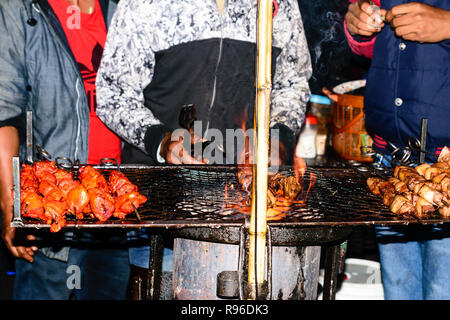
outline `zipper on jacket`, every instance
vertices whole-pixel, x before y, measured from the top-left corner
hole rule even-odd
[[[79,110],[79,104],[81,95],[80,95],[78,83],[79,85],[80,81],[79,78],[76,83],[77,100],[76,104],[77,124],[77,132],[75,142],[75,146],[74,159],[75,161],[78,160],[79,142],[81,130],[81,118]]]
[[[72,54],[68,52],[63,44],[45,15],[42,13],[42,9],[39,3],[35,2],[34,4],[37,8],[38,13],[41,15],[48,26],[50,31],[71,62],[77,76],[77,81],[75,87],[76,87],[77,97],[76,109],[77,119],[77,134],[75,140],[75,144],[74,161],[78,160],[79,143],[81,132],[81,118],[79,108],[80,100],[81,96],[78,87],[78,83],[81,82],[82,89],[85,91],[84,85],[82,81],[80,81],[81,77],[80,71],[78,66]],[[86,103],[87,105],[87,98],[85,94]]]
[[[219,52],[214,75],[213,88],[212,97],[208,111],[207,124],[205,131],[204,137],[206,137],[207,136],[210,124],[210,119],[211,111],[214,105],[216,96],[217,86],[217,75],[222,56],[223,44],[223,21],[222,19],[223,15],[227,10],[228,5],[227,0],[224,7],[224,12],[222,12],[222,14],[219,13],[220,18],[221,34],[219,46]],[[217,6],[217,10],[219,11],[219,9]]]

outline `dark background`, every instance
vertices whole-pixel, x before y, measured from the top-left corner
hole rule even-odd
[[[306,37],[310,51],[313,74],[309,82],[312,94],[322,94],[321,90],[323,86],[330,89],[339,84],[347,81],[363,79],[363,73],[368,67],[369,61],[352,53],[346,41],[343,24],[344,17],[347,11],[348,4],[348,0],[324,0],[316,1],[300,0],[299,5],[302,16]]]
[[[302,0],[299,4],[302,15],[305,31],[310,51],[313,70],[313,74],[309,82],[312,94],[322,94],[321,90],[323,86],[330,89],[336,85],[348,81],[362,79],[363,73],[368,66],[368,61],[352,54],[347,44],[343,28],[343,20],[347,10],[348,0],[343,0]],[[1,240],[0,243],[0,299],[11,299],[14,276],[14,261]],[[377,259],[376,252],[373,246],[371,228],[368,233],[364,228],[355,230],[349,243],[348,256],[363,258],[369,254],[368,258]]]

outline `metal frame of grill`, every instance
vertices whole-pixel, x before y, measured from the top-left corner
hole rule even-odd
[[[240,251],[246,250],[242,236],[243,232],[248,230],[249,216],[242,200],[249,196],[238,187],[236,166],[157,166],[135,165],[113,165],[109,164],[94,166],[107,176],[111,170],[119,170],[126,174],[130,181],[138,186],[139,192],[148,197],[147,203],[142,207],[122,220],[112,218],[104,223],[88,218],[81,220],[67,217],[67,228],[151,228],[154,232],[150,240],[151,250],[154,254],[150,255],[151,290],[150,299],[159,299],[161,275],[162,247],[159,233],[168,233],[175,237],[203,241],[209,241],[240,245]],[[405,218],[391,213],[378,197],[371,194],[366,184],[366,179],[371,176],[387,177],[392,174],[392,170],[360,164],[344,167],[308,167],[304,176],[304,185],[308,185],[313,174],[318,178],[304,203],[299,202],[293,203],[282,220],[268,222],[269,246],[322,246],[325,250],[324,262],[325,274],[323,296],[325,300],[334,299],[337,285],[337,275],[344,259],[339,245],[346,241],[354,226],[369,225],[407,225],[411,223],[430,224],[439,224],[450,222],[450,218],[443,218],[437,213],[425,219],[419,219],[415,217]],[[14,216],[11,226],[22,228],[50,228],[46,223],[21,217],[20,210],[20,162],[18,158],[13,158],[14,189]],[[239,279],[239,297],[246,287],[243,281],[242,263],[240,259],[241,268],[235,273]],[[294,174],[292,167],[283,167],[279,170],[286,175]],[[80,165],[75,164],[65,168],[76,173]],[[227,289],[224,283],[217,282],[218,288]],[[224,197],[226,184],[229,198]],[[228,208],[231,203],[236,206],[232,211]],[[271,278],[271,269],[269,268],[267,277]],[[269,292],[270,285],[263,292]]]
[[[131,214],[122,220],[112,218],[104,223],[91,218],[76,220],[72,216],[67,216],[67,227],[74,228],[136,228],[147,227],[172,228],[195,227],[235,227],[243,225],[248,214],[248,206],[245,202],[249,196],[239,188],[236,166],[161,166],[127,165],[114,166],[108,165],[93,166],[99,170],[107,177],[111,169],[117,169],[126,174],[130,181],[138,186],[139,192],[147,197],[148,201],[139,209],[137,214]],[[436,224],[450,222],[450,218],[445,218],[436,213],[427,218],[419,219],[415,217],[406,218],[395,215],[382,203],[381,199],[371,194],[365,182],[368,176],[376,175],[387,176],[393,173],[389,170],[382,171],[365,166],[353,168],[307,168],[304,178],[304,184],[308,185],[312,175],[316,176],[317,180],[304,203],[297,202],[293,203],[282,220],[268,222],[271,227],[323,227],[369,225],[377,224],[406,225],[411,223]],[[18,227],[46,228],[50,226],[42,222],[22,217],[20,209],[20,161],[15,157],[13,162],[14,180],[14,217],[11,226]],[[292,167],[282,167],[279,171],[288,176],[294,174]],[[78,165],[74,165],[71,169],[77,176]],[[227,199],[225,195],[226,184],[228,195]]]

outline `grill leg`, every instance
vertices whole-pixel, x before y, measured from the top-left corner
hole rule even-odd
[[[150,234],[150,247],[149,270],[149,281],[148,300],[159,300],[161,291],[162,266],[163,250],[163,237],[158,234]]]
[[[345,254],[341,254],[341,244],[337,244],[326,247],[325,252],[325,259],[324,264],[325,270],[324,279],[324,283],[323,300],[334,300],[336,292],[339,271],[339,267],[342,265],[341,260],[345,258]]]

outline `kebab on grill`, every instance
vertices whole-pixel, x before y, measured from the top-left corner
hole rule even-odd
[[[287,176],[279,172],[269,176],[268,180],[268,184],[267,197],[268,207],[274,206],[277,202],[277,198],[282,198],[288,200],[293,200],[299,195],[302,190],[302,186],[297,180],[294,176]],[[253,180],[252,172],[248,170],[239,170],[237,174],[238,181],[242,189],[251,195],[252,184]]]
[[[389,206],[393,213],[404,215],[413,214],[419,217],[427,216],[438,209],[438,211],[441,215],[446,217],[450,216],[450,152],[448,148],[444,148],[443,156],[439,158],[437,163],[431,164],[424,163],[415,167],[401,166],[396,166],[394,170],[394,176],[385,181],[379,178],[367,178],[367,184],[373,194],[381,196],[385,205]]]
[[[105,221],[112,216],[123,218],[128,214],[134,211],[147,201],[147,198],[138,193],[137,186],[133,185],[124,174],[118,171],[112,171],[110,177],[111,187],[103,175],[91,166],[80,167],[79,174],[80,181],[74,180],[72,173],[58,168],[53,161],[36,162],[33,166],[23,164],[20,176],[21,180],[21,207],[23,216],[42,220],[51,225],[51,231],[56,232],[66,225],[66,214],[73,214],[78,219],[82,219],[87,214],[101,221]]]

